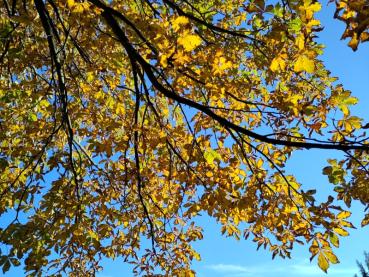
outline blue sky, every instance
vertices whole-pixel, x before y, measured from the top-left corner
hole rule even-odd
[[[350,231],[350,237],[340,238],[340,248],[335,251],[341,263],[330,268],[327,275],[318,268],[315,259],[312,263],[308,262],[309,254],[307,246],[298,246],[292,251],[292,260],[284,260],[278,257],[274,260],[271,259],[271,253],[267,250],[256,251],[256,245],[250,241],[238,241],[220,236],[220,228],[213,220],[203,216],[198,222],[205,228],[204,240],[196,243],[195,247],[200,253],[203,261],[194,263],[194,267],[199,277],[246,277],[250,276],[257,277],[272,276],[276,277],[283,276],[323,276],[336,277],[352,276],[357,272],[356,259],[363,260],[363,251],[369,251],[369,227]],[[324,6],[319,16],[325,28],[320,34],[319,41],[326,45],[325,53],[322,57],[327,67],[334,76],[338,76],[342,84],[361,100],[352,113],[364,118],[364,122],[369,122],[369,97],[366,92],[369,88],[369,43],[361,45],[355,54],[346,44],[347,42],[339,40],[344,28],[343,24],[332,19],[334,4],[328,7]],[[326,159],[330,157],[338,157],[338,154],[327,151],[301,151],[294,154],[288,164],[287,171],[294,174],[302,183],[315,188],[326,193],[332,189],[325,176],[321,174],[322,169],[326,164]],[[132,276],[131,267],[119,260],[113,261],[103,261],[104,270],[97,277],[109,277]],[[357,203],[353,205],[353,215],[352,219],[355,226],[360,226],[360,221],[363,215],[363,207]],[[24,275],[20,269],[11,269],[5,276],[17,277]]]

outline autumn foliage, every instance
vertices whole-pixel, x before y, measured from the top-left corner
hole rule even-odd
[[[325,48],[315,40],[322,27],[315,15],[322,7],[321,2],[309,0],[274,1],[208,0],[112,0],[67,0],[3,0],[0,4],[0,215],[1,266],[5,273],[11,266],[21,265],[31,277],[66,273],[72,276],[93,276],[100,268],[100,259],[121,257],[134,265],[136,274],[161,274],[169,276],[194,276],[190,262],[201,257],[191,245],[203,237],[202,228],[196,224],[196,215],[205,214],[219,222],[222,234],[239,239],[249,238],[270,251],[272,256],[289,257],[295,243],[304,244],[323,271],[339,260],[334,253],[340,237],[348,235],[351,200],[358,200],[369,205],[368,140],[360,118],[350,113],[350,106],[359,102],[329,72],[319,58]],[[283,168],[295,149],[315,149],[344,152],[343,160],[331,159],[323,171],[333,185],[331,196],[322,201],[315,199],[316,189],[304,190],[294,176],[286,174]],[[336,17],[348,24],[343,38],[350,37],[349,45],[354,49],[368,38],[367,1],[337,1]],[[369,223],[368,213],[362,221],[363,226]]]

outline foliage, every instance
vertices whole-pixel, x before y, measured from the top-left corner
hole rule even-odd
[[[344,32],[341,39],[350,38],[349,45],[356,52],[359,43],[369,41],[369,19],[368,21],[369,13],[369,0],[358,0],[354,1],[342,0],[337,0],[336,3],[336,7],[335,18],[345,22],[346,26],[345,32]],[[333,2],[333,0],[330,1]]]
[[[315,41],[316,35],[322,28],[315,15],[321,8],[320,2],[309,0],[273,1],[209,0],[131,0],[119,1],[5,0],[0,3],[0,129],[0,215],[13,220],[2,222],[0,240],[3,246],[0,261],[4,273],[12,266],[24,264],[24,270],[33,276],[57,275],[65,272],[73,276],[94,276],[101,259],[121,257],[135,265],[136,274],[164,274],[172,276],[194,276],[190,262],[201,257],[190,245],[203,236],[201,227],[196,224],[196,215],[207,214],[221,224],[221,232],[236,239],[251,237],[259,247],[269,248],[273,256],[290,257],[294,243],[306,244],[322,269],[326,272],[330,264],[339,262],[333,251],[339,244],[339,237],[348,235],[350,212],[343,209],[354,199],[369,205],[367,138],[361,127],[362,120],[351,114],[349,108],[358,101],[333,78],[318,57],[325,47]],[[344,160],[330,160],[323,172],[334,186],[334,193],[324,201],[318,201],[315,189],[304,190],[294,176],[286,174],[283,168],[295,149],[343,150]],[[341,18],[349,23],[347,36],[363,36],[355,24],[361,20],[361,14],[347,15],[355,6],[347,1],[337,1]],[[363,221],[363,226],[369,223],[368,214]],[[341,208],[337,199],[344,201]]]

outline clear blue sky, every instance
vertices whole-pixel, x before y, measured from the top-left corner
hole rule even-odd
[[[341,277],[352,276],[357,272],[356,259],[363,260],[363,250],[369,251],[369,227],[350,231],[350,236],[340,240],[340,248],[336,251],[341,263],[330,268],[327,275],[318,268],[315,259],[312,263],[308,262],[309,254],[307,246],[298,246],[292,251],[292,260],[284,260],[277,257],[272,262],[271,253],[267,250],[256,251],[256,245],[250,241],[237,241],[220,236],[220,227],[211,219],[204,217],[199,220],[205,230],[204,239],[197,243],[195,248],[199,251],[203,261],[194,263],[194,267],[199,277],[260,277],[317,276]],[[343,24],[332,19],[334,4],[328,7],[324,6],[319,16],[325,28],[320,34],[319,41],[326,45],[325,53],[322,58],[333,75],[339,77],[342,84],[360,99],[360,103],[353,109],[353,113],[363,118],[365,122],[369,122],[369,97],[366,92],[369,88],[369,43],[361,45],[356,53],[346,46],[347,42],[339,40],[344,28]],[[326,164],[326,159],[330,157],[337,157],[339,154],[326,151],[301,151],[294,154],[288,165],[287,170],[295,175],[304,185],[315,187],[327,193],[332,187],[321,173],[322,169]],[[132,276],[131,267],[119,260],[103,262],[104,270],[97,277],[109,277]],[[361,218],[363,214],[363,206],[356,203],[353,207],[353,224],[359,227]],[[5,275],[13,277],[23,276],[23,272],[18,268],[10,271]]]

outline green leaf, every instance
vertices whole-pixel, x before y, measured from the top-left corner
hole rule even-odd
[[[279,4],[281,3],[277,3],[274,7],[273,11],[272,9],[272,14],[273,14],[277,17],[282,17],[283,15],[283,9],[281,5]]]
[[[339,247],[339,238],[335,233],[331,233],[330,232],[329,239],[333,246],[338,247]]]
[[[288,25],[289,29],[295,32],[296,33],[300,32],[302,27],[302,22],[300,18],[298,17],[294,19],[289,22]]]
[[[29,120],[33,122],[37,121],[37,115],[34,113],[30,113],[28,119],[29,117]]]
[[[208,164],[213,165],[214,160],[216,159],[220,160],[221,158],[220,154],[216,152],[216,151],[212,149],[207,149],[209,150],[206,150],[204,154],[204,158],[205,158]]]
[[[334,188],[334,191],[338,193],[341,193],[345,191],[344,187],[340,186],[338,186]]]

